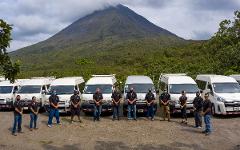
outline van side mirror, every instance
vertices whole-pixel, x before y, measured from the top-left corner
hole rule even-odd
[[[42,94],[46,94],[46,91],[44,90],[42,90]]]

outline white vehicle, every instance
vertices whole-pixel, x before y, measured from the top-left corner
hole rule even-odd
[[[0,82],[3,81],[5,81],[5,78],[2,76],[0,76]]]
[[[138,75],[134,75],[132,76],[128,76],[125,83],[124,90],[124,97],[123,112],[126,116],[128,103],[126,100],[126,96],[128,92],[129,92],[131,88],[133,88],[137,95],[136,108],[138,113],[146,113],[147,111],[147,107],[145,97],[149,90],[150,89],[151,89],[156,99],[156,93],[155,88],[153,82],[150,77],[146,76]],[[156,111],[157,107],[156,103],[153,110]]]
[[[59,78],[53,81],[50,86],[49,91],[57,90],[56,91],[60,101],[59,104],[59,111],[63,113],[67,113],[70,112],[70,98],[73,94],[75,89],[76,90],[77,90],[81,97],[81,93],[80,91],[81,87],[83,87],[84,80],[83,77],[66,77],[62,78]],[[48,97],[45,102],[45,108],[48,108],[49,104],[49,97],[51,93],[50,91],[48,94]]]
[[[92,79],[91,77],[86,83],[82,96],[82,109],[84,113],[93,112],[94,110],[94,106],[93,95],[96,91],[96,90],[98,87],[103,95],[102,113],[103,112],[112,112],[112,97],[111,99],[112,94],[116,81],[115,75],[92,75]]]
[[[230,75],[230,77],[233,77],[240,85],[240,74],[238,75]]]
[[[17,80],[13,83],[9,83],[11,82],[7,80],[0,82],[0,108],[6,108],[10,109],[13,108],[13,103],[15,100],[16,94],[18,90],[22,80]]]
[[[170,112],[173,113],[177,113],[181,112],[180,108],[180,104],[179,99],[181,95],[181,92],[184,91],[186,92],[187,100],[187,113],[191,113],[194,111],[193,108],[193,101],[196,96],[196,92],[199,91],[198,87],[195,81],[190,77],[185,74],[161,74],[159,80],[159,90],[160,94],[166,89],[168,93],[169,93],[171,97],[170,104]]]
[[[20,95],[22,101],[24,101],[24,110],[28,109],[28,106],[31,101],[33,96],[35,96],[38,103],[39,102],[42,109],[44,103],[47,98],[46,94],[48,91],[48,87],[49,89],[50,83],[54,80],[53,78],[43,77],[38,77],[40,78],[35,78],[27,80],[22,82],[22,84],[18,92],[18,95]]]
[[[202,89],[204,93],[209,93],[209,97],[212,103],[213,103],[212,108],[212,113],[215,114],[220,114],[224,115],[231,114],[240,114],[240,86],[236,80],[234,78],[220,75],[198,75],[196,79],[197,82],[200,89]]]

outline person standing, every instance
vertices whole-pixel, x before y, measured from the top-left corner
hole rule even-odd
[[[55,89],[52,93],[52,94],[49,98],[50,110],[48,122],[48,127],[52,128],[50,127],[52,127],[52,123],[53,117],[55,117],[58,125],[61,125],[60,120],[58,106],[59,108],[59,96],[58,98],[57,93]]]
[[[22,121],[23,109],[23,105],[21,103],[20,99],[21,99],[20,95],[17,95],[16,97],[16,101],[14,103],[14,122],[12,131],[12,135],[17,136],[16,131],[17,127],[18,129],[18,133],[23,133],[22,130]]]
[[[93,96],[94,104],[95,102],[94,109],[94,121],[100,121],[100,117],[102,109],[102,103],[103,97],[102,92],[101,94],[99,87],[98,89],[97,87],[96,92]]]
[[[81,99],[79,95],[77,94],[79,94],[77,90],[74,90],[74,94],[73,94],[70,99],[70,103],[71,119],[71,123],[73,123],[74,116],[77,115],[78,119],[80,123],[82,122],[80,118],[80,107]]]
[[[202,115],[204,116],[205,128],[206,129],[202,132],[206,134],[204,135],[210,135],[212,131],[211,114],[212,116],[211,110],[212,104],[209,98],[209,94],[207,92],[205,95],[205,100],[203,102],[203,111]]]
[[[34,96],[32,97],[32,101],[29,105],[30,115],[30,131],[34,130],[32,129],[35,128],[33,129],[38,129],[37,126],[37,122],[39,110],[39,104],[36,100],[36,97]]]
[[[186,92],[184,91],[182,91],[182,95],[179,99],[180,103],[180,107],[182,116],[182,123],[186,123],[187,125],[187,114],[186,110],[187,104],[187,99]]]
[[[113,121],[117,118],[119,121],[120,111],[120,101],[122,97],[120,92],[119,92],[118,88],[115,88],[114,92],[112,94],[111,99],[112,97],[113,112]]]
[[[154,94],[153,94],[151,89],[148,90],[150,91],[146,94],[145,98],[147,106],[147,117],[153,121],[154,119],[154,104],[155,98]]]
[[[128,103],[128,120],[134,119],[135,121],[136,119],[136,105],[137,95],[133,88],[132,89],[131,87],[130,92],[127,93],[126,98],[126,99]],[[133,117],[132,115],[133,113]]]
[[[203,100],[201,96],[199,90],[196,94],[196,96],[193,101],[194,114],[195,122],[195,127],[198,128],[202,128],[202,114],[201,116],[202,110]]]
[[[171,98],[169,93],[168,93],[166,89],[165,89],[163,93],[160,95],[159,100],[160,107],[163,106],[163,119],[165,122],[165,117],[167,116],[169,123],[170,121],[170,113],[169,106],[169,102]]]

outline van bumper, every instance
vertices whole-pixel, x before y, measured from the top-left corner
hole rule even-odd
[[[229,115],[240,114],[240,102],[224,102],[226,103],[220,102],[218,102],[214,104],[215,108],[215,113],[221,115]]]
[[[145,103],[136,103],[136,112],[139,113],[147,113],[147,104]],[[128,112],[128,105],[129,104],[125,103],[123,105],[123,110],[124,112]],[[157,105],[158,104],[154,103],[154,112],[158,111],[157,110]]]
[[[82,103],[81,106],[82,111],[85,112],[94,112],[94,108],[95,104],[93,103]],[[112,104],[104,104],[106,103],[102,104],[102,112],[113,112]]]
[[[0,109],[12,109],[13,107],[13,101],[9,101],[7,102],[1,102],[0,105]]]
[[[170,113],[173,114],[181,113],[181,111],[180,104],[177,104],[173,105],[169,105],[170,109]],[[187,114],[189,114],[194,112],[193,105],[194,104],[189,103],[191,104],[187,104],[186,111]]]

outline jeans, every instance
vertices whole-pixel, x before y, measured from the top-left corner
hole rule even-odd
[[[33,124],[34,124],[34,128],[36,128],[37,123],[38,115],[35,114],[31,112],[30,115],[30,128],[32,129],[33,128]]]
[[[52,121],[54,116],[55,116],[57,123],[61,123],[60,122],[59,118],[60,120],[59,115],[59,111],[60,110],[56,109],[51,108],[50,111],[49,116],[48,125],[52,125]]]
[[[21,128],[22,122],[22,115],[18,114],[14,114],[14,122],[12,132],[13,133],[17,132],[16,131],[17,126],[18,128],[18,132],[19,132],[23,129]]]
[[[114,104],[113,109],[113,119],[117,118],[115,117],[119,118],[120,110],[120,105],[115,106]]]
[[[96,119],[100,119],[100,117],[102,109],[102,105],[98,106],[94,105],[94,121]]]
[[[151,117],[153,120],[154,116],[154,106],[152,105],[148,106],[147,107],[147,117]]]
[[[188,120],[187,119],[186,107],[182,107],[184,108],[181,108],[182,119]]]
[[[205,132],[212,132],[212,128],[211,125],[212,127],[211,122],[211,115],[206,115],[204,116],[205,128]]]
[[[136,105],[134,104],[130,105],[129,103],[128,108],[128,119],[131,119],[132,118],[136,119]],[[133,113],[133,118],[132,116]]]
[[[199,111],[195,111],[194,113],[195,123],[196,128],[197,127],[201,127],[202,125],[202,119],[201,112]]]

